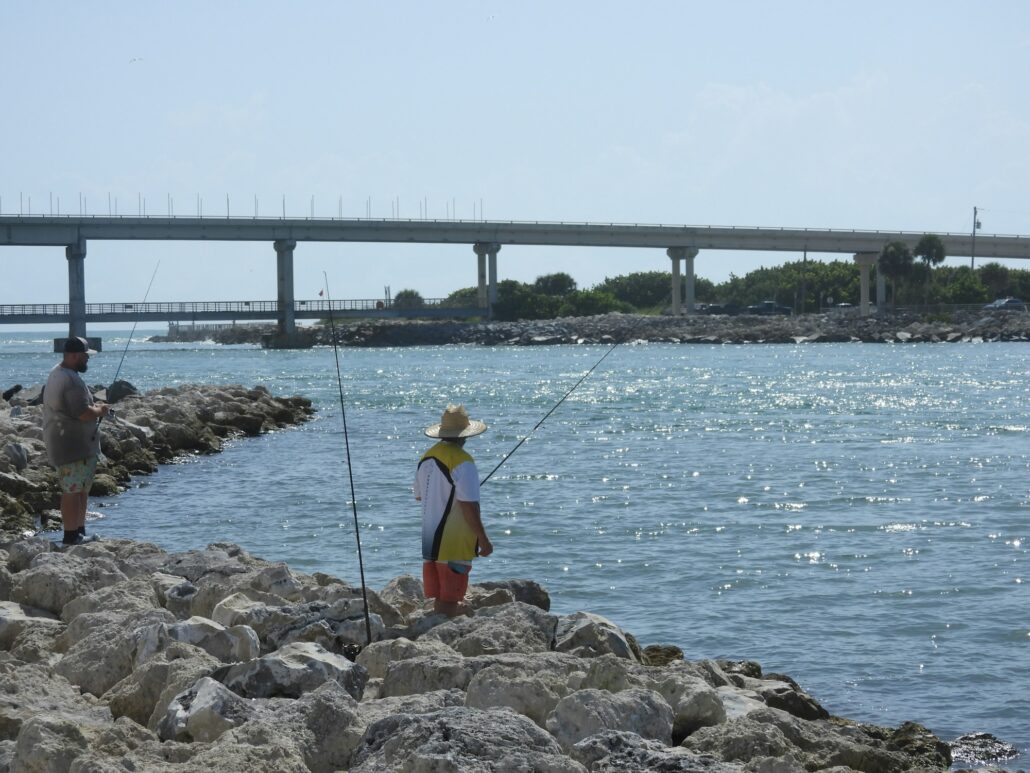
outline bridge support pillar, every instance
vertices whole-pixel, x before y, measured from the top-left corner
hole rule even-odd
[[[886,310],[886,277],[877,267],[876,280],[876,298],[877,314],[883,314]]]
[[[869,295],[870,281],[870,269],[877,264],[878,257],[878,253],[855,253],[853,258],[860,270],[860,316],[867,317],[870,313]],[[880,273],[878,270],[878,285]]]
[[[681,312],[681,304],[685,306],[686,314],[693,314],[695,310],[695,277],[694,260],[699,252],[696,248],[682,247],[667,248],[667,254],[672,261],[672,314],[677,317]],[[685,281],[686,299],[682,298],[682,283],[680,277],[680,260],[685,260]]]
[[[297,241],[290,239],[281,239],[274,242],[277,259],[277,314],[278,332],[280,336],[290,336],[296,332],[294,287],[293,256]]]
[[[84,262],[87,250],[85,239],[80,239],[74,244],[66,247],[66,257],[68,262],[69,296],[69,337],[86,337],[85,281]]]
[[[497,254],[501,248],[500,243],[478,242],[473,245],[474,252],[477,256],[478,298],[478,306],[487,310],[487,316],[492,319],[493,313],[493,307],[497,299]]]

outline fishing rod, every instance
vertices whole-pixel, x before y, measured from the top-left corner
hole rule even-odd
[[[138,324],[141,312],[139,312],[136,317],[127,340],[117,369],[114,377],[111,382],[112,387],[117,381],[119,375],[136,328]],[[149,283],[145,294],[140,306],[145,305],[161,262],[159,258],[156,265]],[[102,414],[98,419],[93,436],[93,440],[95,440],[104,417]]]
[[[518,449],[546,420],[615,349],[623,341],[616,341],[605,353],[541,419],[514,447],[509,453],[505,455],[493,470],[480,482],[480,486],[486,483],[497,471]]]
[[[367,640],[367,644],[372,644],[372,637],[361,544],[353,476],[344,398],[337,337],[332,308],[332,301],[326,273],[324,270],[325,290],[329,308],[329,317],[335,360],[346,453],[346,456],[355,533],[356,538]]]

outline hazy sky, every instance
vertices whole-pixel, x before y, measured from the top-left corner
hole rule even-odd
[[[364,217],[369,198],[373,217],[407,217],[455,215],[507,219],[970,231],[974,204],[982,208],[983,233],[1030,233],[1030,4],[1018,0],[965,2],[588,2],[318,2],[32,3],[0,0],[2,99],[0,106],[0,210],[36,212],[78,213],[80,193],[90,214],[108,214],[108,195],[121,214],[136,214],[144,196],[149,214],[196,214],[199,196],[205,213],[243,215],[281,213],[284,194],[288,215],[334,215]],[[271,243],[226,244],[93,241],[85,263],[88,302],[140,300],[159,257],[162,261],[150,301],[275,299],[275,255]],[[300,244],[294,261],[297,298],[315,298],[327,270],[335,298],[368,298],[410,287],[431,298],[476,283],[472,246]],[[499,256],[499,276],[526,281],[558,269],[572,274],[583,288],[630,270],[669,270],[664,251],[504,247]],[[0,304],[67,301],[64,249],[4,247]],[[715,280],[800,256],[708,251],[697,259],[697,273]]]

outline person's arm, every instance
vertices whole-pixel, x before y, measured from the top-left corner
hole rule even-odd
[[[87,406],[84,412],[78,416],[79,421],[86,422],[96,420],[103,416],[107,416],[111,407],[107,404],[96,404]]]
[[[481,520],[481,516],[480,503],[460,500],[458,502],[461,508],[462,514],[466,522],[475,535],[479,544],[478,555],[484,557],[489,556],[493,551],[493,547],[487,535]]]

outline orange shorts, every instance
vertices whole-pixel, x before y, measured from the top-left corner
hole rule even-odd
[[[423,580],[426,598],[435,598],[443,602],[456,603],[462,601],[468,588],[470,567],[458,565],[464,572],[457,571],[445,562],[425,561],[423,565]]]

